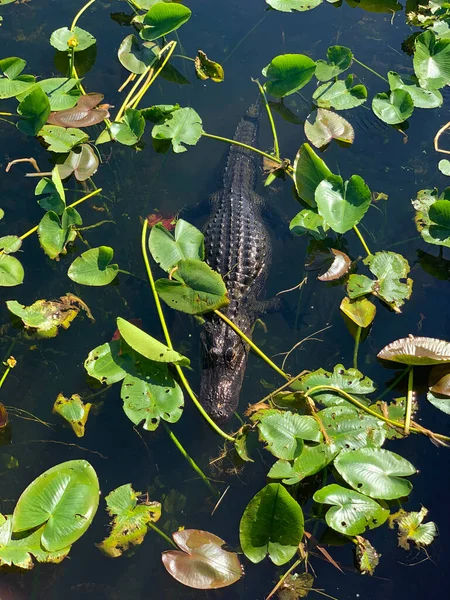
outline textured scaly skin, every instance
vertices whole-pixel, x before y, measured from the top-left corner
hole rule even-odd
[[[251,337],[254,322],[263,311],[263,303],[257,299],[265,285],[271,256],[271,242],[261,216],[262,200],[255,192],[257,164],[254,153],[232,144],[224,174],[222,189],[213,195],[211,216],[204,229],[206,262],[222,275],[227,287],[230,304],[223,312],[242,329],[247,336]],[[217,316],[213,315],[207,321],[202,332],[202,366],[200,400],[207,412],[217,421],[227,421],[237,408],[247,361],[248,348],[237,334]],[[258,124],[256,109],[251,109],[238,125],[234,139],[251,146],[256,143]]]

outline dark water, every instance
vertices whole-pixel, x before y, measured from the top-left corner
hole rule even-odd
[[[230,475],[231,463],[214,476],[232,487],[214,517],[210,517],[213,501],[162,431],[138,436],[122,411],[118,384],[97,399],[101,404],[98,414],[90,417],[80,448],[66,445],[77,441],[50,412],[58,392],[89,394],[83,363],[89,350],[113,336],[115,317],[142,318],[145,330],[157,336],[161,335],[148,285],[122,274],[115,284],[102,289],[76,286],[66,275],[71,259],[86,249],[80,241],[60,262],[51,262],[41,252],[36,235],[25,241],[21,258],[27,274],[23,286],[2,290],[0,323],[4,325],[0,351],[4,357],[14,335],[4,300],[15,299],[27,306],[39,298],[55,298],[69,291],[81,296],[95,314],[95,324],[81,317],[55,339],[35,344],[18,342],[12,351],[19,363],[1,390],[1,402],[22,408],[53,424],[51,429],[14,417],[14,443],[0,452],[17,458],[21,468],[0,473],[0,511],[7,514],[26,485],[44,470],[64,460],[87,458],[97,470],[103,495],[128,481],[156,501],[171,493],[161,525],[169,533],[181,525],[209,530],[223,537],[232,548],[238,546],[238,525],[243,509],[263,484],[272,459],[267,453],[258,457],[254,465],[235,476]],[[227,78],[221,85],[195,79],[190,64],[177,59],[177,66],[193,83],[182,87],[159,80],[149,94],[148,105],[165,102],[193,106],[203,118],[205,131],[231,137],[239,119],[257,95],[252,80],[275,55],[292,51],[323,59],[328,46],[337,43],[351,47],[358,59],[380,72],[412,72],[412,59],[402,52],[401,43],[410,33],[403,13],[372,13],[345,5],[336,9],[327,3],[311,12],[295,14],[265,13],[263,0],[190,0],[193,17],[180,31],[183,52],[192,57],[200,47],[212,58],[224,63]],[[379,366],[374,355],[387,343],[410,333],[445,338],[449,336],[447,273],[441,280],[430,273],[430,260],[419,262],[420,250],[437,256],[437,249],[423,244],[414,227],[411,200],[420,188],[448,185],[445,177],[439,173],[432,142],[435,132],[447,119],[445,107],[428,111],[417,110],[410,120],[406,145],[402,134],[378,121],[368,108],[355,109],[346,115],[355,127],[356,140],[349,149],[332,145],[324,156],[330,169],[343,175],[361,174],[371,189],[389,194],[389,201],[371,209],[363,222],[371,250],[392,249],[403,254],[411,263],[414,293],[399,317],[380,306],[370,337],[361,346],[358,366],[382,388],[394,373]],[[198,203],[218,188],[227,147],[206,138],[183,155],[155,155],[147,132],[147,148],[139,154],[123,147],[105,148],[104,163],[94,179],[104,194],[80,209],[86,226],[108,218],[115,222],[84,232],[91,246],[110,245],[121,268],[145,277],[140,251],[140,217],[158,210],[167,215]],[[131,558],[107,559],[93,546],[106,536],[107,521],[103,503],[88,533],[72,548],[70,559],[57,566],[38,566],[26,576],[0,575],[0,599],[9,600],[1,586],[17,585],[13,599],[124,599],[184,598],[263,599],[281,574],[268,561],[254,566],[243,559],[247,575],[237,584],[223,591],[203,593],[184,588],[168,577],[159,558],[165,544],[151,532]],[[449,518],[447,505],[449,450],[437,448],[425,439],[413,438],[387,445],[412,461],[419,470],[407,508],[417,511],[423,503],[442,533],[428,553],[406,553],[396,547],[396,534],[383,527],[371,533],[370,539],[383,556],[374,579],[355,574],[349,547],[330,550],[346,569],[344,575],[319,559],[313,559],[317,587],[340,599],[419,598],[429,595],[444,596],[448,587]],[[343,287],[319,283],[311,272],[306,287],[287,296],[302,316],[298,331],[292,331],[278,314],[265,318],[268,334],[257,328],[254,340],[271,355],[289,350],[299,340],[326,326],[332,326],[294,352],[285,367],[291,372],[352,363],[353,341],[339,312]],[[27,59],[28,71],[47,78],[57,74],[48,38],[54,29],[69,24],[82,2],[32,1],[2,8],[4,21],[0,31],[0,57],[16,55]],[[10,159],[34,155],[43,170],[49,168],[47,154],[38,143],[0,122],[1,203],[6,215],[0,223],[0,233],[23,233],[39,221],[43,213],[34,200],[35,181],[21,177],[27,168],[18,165],[8,176],[2,171]],[[98,61],[83,83],[89,91],[103,92],[110,104],[121,105],[117,90],[126,76],[116,57],[117,48],[129,30],[110,20],[110,12],[127,11],[126,3],[97,1],[79,24],[98,38]],[[282,225],[275,230],[274,259],[268,294],[294,286],[303,278],[307,239],[290,237],[286,225],[298,209],[287,182],[262,192]],[[221,443],[188,405],[181,421],[172,428],[205,471],[210,458],[220,455]],[[198,326],[185,315],[167,314],[176,347],[190,355],[194,368],[198,366]],[[279,385],[279,381],[266,366],[251,357],[241,399],[241,408],[267,394],[260,380]],[[283,155],[293,158],[304,137],[303,128],[276,118]],[[421,395],[421,418],[431,429],[445,433],[449,431],[449,418],[428,406]],[[303,119],[308,113],[313,84],[288,99],[288,105]],[[352,69],[369,89],[369,97],[385,88],[384,82],[355,64]],[[363,254],[360,244],[351,232],[346,236],[349,253],[354,260]],[[264,121],[259,147],[270,148],[270,130]],[[190,377],[195,390],[199,383],[195,370]],[[68,192],[68,202],[80,195]]]

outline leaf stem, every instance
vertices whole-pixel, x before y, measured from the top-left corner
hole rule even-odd
[[[334,386],[317,385],[308,390],[305,394],[305,398],[310,398],[313,393],[325,391],[332,391],[339,394],[359,409],[399,429],[404,430],[405,422],[398,422],[388,418],[360,402],[348,393]],[[450,437],[432,432],[416,424],[415,424],[410,427],[410,431],[414,433],[421,433],[431,438],[435,438],[441,441],[450,442]]]
[[[74,18],[69,31],[73,32],[76,25],[79,19],[82,15],[96,0],[89,0],[79,11]]]
[[[245,148],[261,155],[270,160],[279,164],[282,164],[282,160],[278,158],[263,151],[256,148],[235,140],[207,133],[204,131],[202,131],[202,136],[206,137],[227,143],[239,146]]]
[[[11,366],[7,365],[6,368],[5,373],[4,371],[3,375],[0,380],[0,388],[1,388],[8,375],[11,370]]]
[[[176,545],[164,532],[151,522],[147,522],[147,524],[146,525],[157,533],[167,542],[177,549],[178,549]]]
[[[102,190],[102,188],[99,188],[91,192],[85,196],[66,207],[68,208],[72,208],[76,206],[89,199],[95,195],[99,194]],[[19,236],[22,241],[34,233],[38,230],[39,225],[36,225],[25,233],[20,236]],[[0,250],[0,255],[2,255],[4,251]]]
[[[163,422],[163,426],[170,438],[173,442],[182,455],[193,469],[194,469],[201,478],[210,491],[213,495],[217,496],[219,495],[218,491],[214,488],[208,478],[197,464],[187,452],[181,443],[167,424]]]
[[[408,377],[408,386],[406,408],[404,430],[405,435],[409,434],[411,419],[413,400],[413,387],[414,373],[414,369],[415,368],[411,367]]]
[[[177,44],[177,42],[173,40],[161,49],[158,55],[159,59],[167,50],[167,55],[158,69],[153,74],[151,69],[147,80],[144,84],[140,92],[130,102],[132,108],[136,109],[139,103],[142,98],[159,75],[166,65],[173,53]]]
[[[358,325],[355,337],[354,351],[353,356],[353,368],[356,369],[359,367],[357,365],[358,361],[358,353],[360,344],[362,329],[362,327]]]
[[[148,225],[146,218],[142,226],[141,247],[142,253],[145,266],[150,285],[153,295],[160,322],[166,341],[168,347],[173,350],[173,347],[162,309],[159,297],[156,290],[155,283],[151,269],[146,246]],[[180,379],[186,391],[199,412],[212,428],[215,431],[225,439],[234,443],[234,438],[223,431],[209,416],[201,405],[196,397],[185,376],[182,369],[179,365],[174,365]]]
[[[281,369],[259,348],[240,328],[221,312],[218,309],[213,312],[218,316],[234,330],[252,349],[257,355],[261,358],[274,370],[280,375],[287,380],[291,380],[291,377]]]
[[[398,376],[392,383],[392,384],[385,389],[379,396],[376,401],[381,401],[389,392],[393,390],[396,386],[409,372],[412,366],[408,365]]]
[[[387,79],[371,68],[357,59],[353,56],[353,61],[355,62],[370,72],[378,77],[384,81],[384,82],[389,83],[389,82]]]
[[[264,89],[257,78],[253,80],[257,85],[261,95],[263,99],[264,103],[268,116],[272,131],[274,142],[274,150],[276,158],[280,160],[280,154],[278,138],[276,129],[271,109],[268,103],[266,95]]]
[[[353,227],[353,229],[354,231],[358,237],[366,252],[368,256],[372,256],[372,254],[366,242],[359,229],[355,224]]]
[[[146,69],[135,82],[133,86],[126,97],[119,110],[115,119],[116,122],[120,120],[130,100],[142,81],[151,69],[152,67],[150,64]]]

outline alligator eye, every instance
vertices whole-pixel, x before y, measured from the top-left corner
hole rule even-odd
[[[235,356],[235,352],[232,348],[228,348],[225,353],[225,360],[230,363],[231,362],[232,362]]]

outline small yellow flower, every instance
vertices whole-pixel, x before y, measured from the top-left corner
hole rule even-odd
[[[16,359],[12,356],[10,356],[7,360],[6,362],[9,368],[13,368],[15,367],[17,363]]]
[[[77,40],[76,36],[72,36],[67,42],[68,47],[71,48],[76,48],[79,44],[78,40]]]

